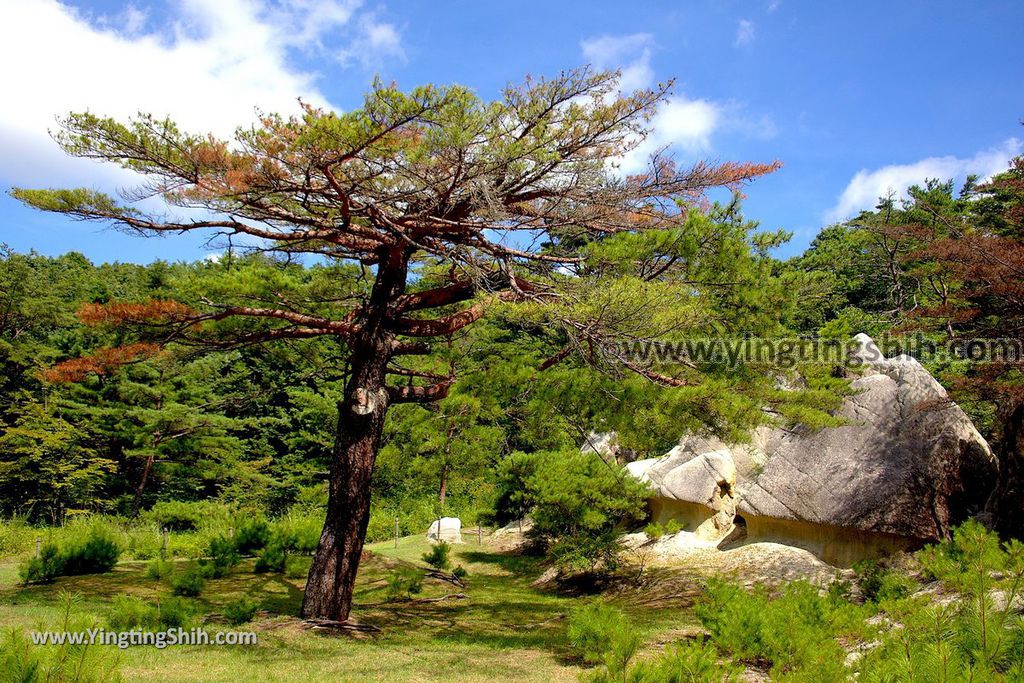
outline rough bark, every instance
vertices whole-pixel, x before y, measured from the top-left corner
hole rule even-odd
[[[381,392],[374,396],[369,388],[370,398],[366,399],[356,390],[373,384],[377,376],[382,384],[386,357],[367,359],[362,365],[361,379],[354,374],[346,398],[339,406],[338,430],[330,472],[329,491],[326,520],[308,578],[302,610],[303,618],[327,619],[342,622],[347,620],[351,610],[354,587],[368,522],[371,496],[370,485],[376,454],[386,413],[386,395]],[[369,407],[370,413],[361,414]]]
[[[387,367],[394,350],[394,335],[387,329],[386,318],[389,303],[404,293],[407,271],[408,252],[395,250],[383,256],[370,300],[370,315],[361,327],[361,332],[351,343],[351,373],[343,400],[339,405],[337,432],[329,475],[329,495],[326,518],[320,541],[309,572],[302,609],[303,618],[345,622],[350,615],[357,573],[369,517],[372,473],[389,402],[386,386]]]
[[[1003,417],[999,445],[1000,469],[998,486],[989,507],[994,514],[996,529],[1006,537],[1021,538],[1024,534],[1024,507],[1021,502],[1024,491],[1024,465],[1022,465],[1022,453],[1024,453],[1024,404],[1018,404],[1008,409]]]

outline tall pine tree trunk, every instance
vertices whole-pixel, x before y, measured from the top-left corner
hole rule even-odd
[[[151,452],[146,458],[140,480],[135,493],[133,503],[132,518],[138,517],[141,509],[142,500],[147,482],[153,468],[155,460],[155,453]],[[163,394],[158,394],[155,405],[156,410],[162,410],[163,404]],[[161,439],[154,434],[152,448],[156,449]],[[163,372],[161,369],[160,376],[161,382],[163,379]]]
[[[133,502],[132,515],[133,518],[138,517],[140,512],[143,494],[150,474],[154,464],[155,456],[151,454],[146,457],[139,483],[136,489]]]
[[[309,572],[302,609],[303,618],[345,622],[351,611],[356,578],[369,519],[372,474],[388,407],[388,397],[385,390],[388,363],[392,355],[394,338],[384,323],[389,304],[404,292],[409,253],[394,250],[382,259],[369,303],[371,315],[365,322],[362,332],[350,347],[351,374],[346,387],[345,398],[339,405],[338,425],[329,476],[329,495],[324,528]]]
[[[302,610],[302,617],[326,619],[340,622],[348,619],[369,516],[371,497],[371,478],[387,409],[387,400],[382,390],[387,355],[364,362],[364,373],[380,380],[361,383],[353,376],[347,398],[339,405],[339,421],[329,481],[329,495],[325,524],[308,578]]]
[[[1024,492],[1024,403],[1017,403],[1004,409],[1001,421],[1001,429],[998,441],[999,473],[999,482],[993,497],[994,501],[990,508],[994,512],[996,529],[1007,538],[1020,538],[1024,533],[1024,507],[1021,503]]]
[[[442,511],[445,503],[448,479],[449,471],[449,464],[442,465],[440,480],[439,493],[439,501]]]

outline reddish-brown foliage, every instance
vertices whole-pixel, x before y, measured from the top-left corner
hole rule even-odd
[[[82,381],[91,374],[100,375],[108,375],[127,363],[152,357],[160,351],[160,345],[149,343],[135,343],[124,346],[100,349],[90,355],[67,360],[42,371],[41,376],[45,381],[56,383],[69,383]]]
[[[921,254],[941,264],[963,283],[962,295],[970,304],[974,314],[990,318],[994,315],[1006,317],[1003,322],[1024,316],[1024,244],[1012,238],[969,234],[959,238],[948,238],[937,240],[924,249]],[[1020,329],[1002,329],[1003,333],[1019,333]],[[958,317],[955,322],[964,322]]]
[[[85,325],[145,323],[176,322],[197,315],[196,311],[185,305],[174,301],[164,300],[152,300],[147,302],[137,303],[111,302],[104,304],[87,303],[82,305],[77,314],[78,319]]]

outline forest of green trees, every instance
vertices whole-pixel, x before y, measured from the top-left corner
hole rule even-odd
[[[161,501],[217,501],[271,515],[322,503],[338,402],[346,378],[347,348],[330,338],[218,350],[178,342],[119,359],[133,332],[118,325],[84,324],[92,304],[160,300],[190,303],[206,298],[301,300],[325,309],[367,286],[360,267],[230,252],[196,263],[93,264],[76,252],[54,258],[4,249],[0,266],[0,352],[3,364],[0,410],[0,512],[56,525],[90,511],[135,516]],[[673,332],[679,336],[848,337],[856,333],[916,332],[935,338],[1020,338],[1024,160],[983,186],[936,181],[911,189],[911,199],[882,198],[876,210],[823,230],[802,255],[782,261],[771,254],[788,236],[760,232],[733,201],[664,234],[621,234],[592,244],[589,255],[590,276],[629,294],[616,300],[625,327],[661,282],[686,283],[686,295],[673,298],[668,314],[686,322]],[[495,304],[483,321],[450,338],[441,361],[458,368],[458,381],[448,397],[436,404],[399,406],[388,421],[373,482],[374,510],[386,535],[394,516],[416,515],[416,525],[439,513],[506,521],[515,515],[499,484],[518,457],[578,449],[590,432],[616,431],[627,448],[644,455],[661,453],[685,431],[706,431],[733,438],[765,419],[822,424],[844,387],[826,368],[802,368],[808,380],[804,392],[780,392],[764,369],[701,366],[699,384],[668,388],[576,353],[540,369],[571,341],[545,310]],[[1016,490],[1022,406],[1019,371],[1009,365],[948,362],[934,369],[1001,454],[1006,495]],[[603,292],[591,290],[586,306],[601,307]],[[1012,529],[1015,518],[999,517]]]

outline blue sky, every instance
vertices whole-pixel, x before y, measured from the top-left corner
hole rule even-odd
[[[6,104],[0,112],[0,186],[85,186],[108,190],[132,184],[125,172],[63,157],[46,135],[57,114],[76,108],[125,117],[140,109],[173,116],[190,129],[226,133],[251,119],[254,108],[293,112],[296,97],[342,109],[355,107],[374,74],[408,87],[427,82],[465,84],[492,98],[505,83],[586,63],[623,69],[625,84],[641,86],[675,77],[676,93],[656,122],[651,146],[670,144],[681,159],[782,160],[783,170],[750,186],[745,212],[767,229],[785,228],[796,235],[783,254],[799,252],[822,226],[872,205],[878,194],[929,178],[994,173],[1023,148],[1024,74],[1019,53],[1024,3],[1014,0],[983,2],[833,2],[785,0],[666,2],[374,2],[357,0],[105,2],[6,0],[0,5],[0,82]],[[197,236],[142,239],[26,209],[5,195],[0,198],[0,240],[19,250],[55,254],[74,249],[97,261],[201,258],[208,253]]]

